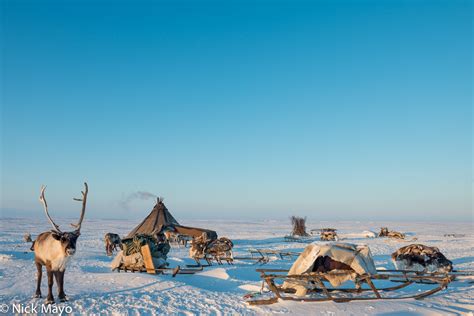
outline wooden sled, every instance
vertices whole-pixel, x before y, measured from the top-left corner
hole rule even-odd
[[[179,266],[172,268],[155,268],[152,258],[150,248],[148,244],[141,247],[141,254],[142,254],[145,267],[143,268],[132,268],[123,266],[116,268],[117,272],[141,272],[139,273],[145,272],[151,274],[170,274],[173,278],[178,274],[193,274],[197,272],[204,270],[202,267],[195,269],[184,268],[184,269]]]
[[[470,276],[474,275],[473,271],[458,271],[447,273],[427,273],[415,271],[403,270],[377,270],[377,274],[372,275],[366,274],[357,276],[357,280],[360,287],[347,288],[333,287],[327,281],[326,276],[330,273],[334,276],[337,275],[346,275],[351,272],[337,272],[320,273],[314,272],[310,274],[298,275],[287,275],[289,270],[283,269],[256,269],[262,279],[262,292],[265,284],[273,296],[268,298],[256,299],[247,300],[247,303],[251,305],[263,305],[276,303],[279,299],[284,300],[307,302],[312,302],[333,301],[339,303],[360,300],[381,300],[404,299],[411,298],[418,299],[422,299],[444,289],[458,276]],[[304,296],[296,296],[294,288],[283,288],[282,283],[286,281],[296,281],[303,285],[311,287]],[[397,290],[406,288],[415,283],[422,283],[430,288],[420,292],[418,290],[415,294],[397,294]],[[377,287],[375,283],[379,281],[385,281],[394,282],[392,286]]]
[[[231,258],[221,258],[221,263],[223,259],[229,263],[227,264],[234,264],[234,260],[245,261],[253,261],[257,264],[265,264],[269,262],[271,257],[276,257],[282,259],[282,260],[287,259],[292,259],[299,256],[301,254],[298,252],[281,251],[266,249],[249,249],[250,256],[238,256]],[[206,264],[201,264],[200,260],[195,264],[187,264],[186,266],[191,268],[198,267],[205,267],[212,266],[213,258],[209,257],[210,258],[201,258],[206,260]]]
[[[282,251],[266,249],[249,249],[250,257],[234,257],[235,260],[248,260],[255,261],[256,264],[260,263],[261,264],[265,264],[269,262],[271,257],[279,258],[283,260],[288,259],[292,259],[299,256],[301,254],[298,252]]]
[[[206,267],[213,266],[213,262],[217,263],[219,265],[224,265],[223,261],[224,261],[229,265],[233,265],[234,257],[220,257],[217,259],[211,256],[205,256],[207,257],[199,258],[193,258],[196,262],[196,264],[186,264],[186,267],[193,268],[201,268]],[[205,260],[206,262],[205,264],[201,264],[201,260]]]

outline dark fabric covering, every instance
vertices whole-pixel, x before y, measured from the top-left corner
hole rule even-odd
[[[130,238],[137,234],[143,234],[154,235],[161,231],[164,226],[168,226],[179,225],[177,221],[170,213],[162,201],[163,200],[158,199],[156,204],[150,214],[136,227],[127,235],[127,238]]]
[[[138,234],[154,235],[161,232],[165,228],[174,231],[179,234],[194,237],[199,237],[204,233],[207,239],[211,239],[212,240],[217,239],[217,234],[215,231],[204,229],[191,227],[181,226],[168,210],[160,198],[158,199],[156,204],[150,214],[136,227],[128,234],[126,238],[131,238]]]
[[[174,227],[176,232],[182,235],[185,235],[193,237],[198,237],[202,235],[203,233],[206,235],[206,239],[210,240],[214,240],[217,239],[217,233],[214,231],[206,229],[190,227],[175,225]]]

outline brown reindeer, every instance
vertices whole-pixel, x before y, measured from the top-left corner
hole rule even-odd
[[[37,269],[37,285],[35,297],[42,297],[41,290],[42,266],[46,266],[48,281],[48,294],[46,300],[46,304],[54,303],[54,298],[52,293],[53,275],[56,280],[58,288],[58,295],[61,302],[67,301],[67,297],[64,291],[64,276],[66,265],[69,260],[76,252],[76,242],[80,234],[81,225],[84,217],[88,191],[88,186],[85,182],[85,191],[82,191],[82,199],[73,199],[82,202],[82,208],[80,218],[77,224],[70,224],[76,229],[71,232],[62,232],[59,227],[51,218],[48,212],[48,208],[44,193],[46,188],[44,185],[41,189],[40,201],[42,202],[47,218],[53,227],[53,230],[41,233],[33,243],[31,249],[34,250],[35,258],[35,262]]]
[[[114,233],[106,233],[104,237],[105,244],[105,248],[107,256],[112,256],[114,250],[117,250],[117,245],[121,250],[122,248],[122,244],[121,239],[119,235]]]

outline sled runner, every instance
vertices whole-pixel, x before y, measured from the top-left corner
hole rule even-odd
[[[136,273],[134,272],[144,273],[144,272],[152,274],[156,274],[171,275],[174,277],[178,274],[193,274],[197,272],[199,272],[203,270],[202,268],[196,269],[184,268],[180,268],[182,267],[178,266],[174,268],[161,268],[150,270],[151,269],[138,268],[134,268],[120,267],[115,269],[115,271],[120,272],[129,272]]]
[[[433,294],[446,288],[455,277],[452,273],[439,274],[423,273],[412,271],[384,270],[377,270],[377,273],[373,275],[367,274],[357,275],[357,282],[353,288],[341,288],[328,285],[328,276],[339,277],[346,277],[350,272],[314,273],[303,275],[291,275],[287,274],[289,270],[277,269],[257,269],[261,274],[262,279],[274,296],[267,299],[248,300],[249,305],[260,305],[276,303],[278,299],[309,302],[327,301],[342,302],[346,302],[357,300],[398,299],[405,299],[409,298],[420,299]],[[416,292],[416,294],[409,294],[393,295],[387,294],[409,286],[415,283],[423,283],[431,287],[421,292]],[[301,284],[307,284],[307,288],[304,294],[293,288],[283,286],[284,282],[289,282]],[[392,286],[378,287],[376,282],[381,280],[390,281],[398,284]],[[261,284],[263,289],[265,284]]]
[[[287,242],[294,242],[307,243],[315,240],[313,236],[301,236],[287,235],[285,236],[284,237],[284,241]]]

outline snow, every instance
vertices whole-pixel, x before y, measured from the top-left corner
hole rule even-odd
[[[151,275],[143,273],[119,273],[110,271],[111,257],[106,257],[103,237],[108,231],[125,235],[134,227],[135,222],[120,220],[99,220],[86,218],[83,224],[76,254],[68,264],[65,276],[65,290],[71,301],[57,304],[61,306],[70,306],[74,314],[129,315],[177,314],[182,315],[202,314],[209,315],[233,314],[260,315],[264,314],[321,315],[457,315],[462,314],[473,315],[474,305],[474,287],[471,279],[452,282],[447,289],[422,300],[378,301],[339,303],[330,302],[318,303],[305,303],[285,301],[265,306],[248,306],[243,298],[246,293],[260,291],[261,283],[256,268],[263,267],[249,262],[240,261],[233,265],[215,265],[193,275]],[[394,269],[389,254],[408,243],[381,238],[365,238],[363,231],[378,231],[381,226],[407,233],[407,239],[418,238],[416,242],[438,247],[454,264],[456,270],[474,270],[474,238],[471,223],[407,223],[385,222],[321,222],[308,220],[307,228],[334,227],[345,242],[369,244],[377,268]],[[34,299],[36,271],[33,261],[33,254],[29,249],[31,244],[23,242],[23,235],[29,231],[34,239],[40,232],[50,230],[46,220],[24,219],[2,219],[0,234],[0,304],[42,304],[44,299]],[[249,248],[295,251],[302,251],[306,243],[285,242],[283,237],[291,231],[290,220],[243,221],[209,220],[182,221],[183,225],[209,228],[217,231],[219,235],[231,238],[235,244],[234,256],[250,256],[247,252]],[[194,260],[188,259],[188,248],[173,248],[169,255],[170,266],[192,264]],[[264,268],[289,268],[294,260],[273,258]],[[43,273],[42,289],[43,295],[47,292],[46,273]],[[444,237],[444,234],[457,234],[461,237]],[[71,221],[63,218],[61,228]]]
[[[197,275],[202,276],[206,276],[220,279],[225,280],[229,279],[229,275],[227,274],[226,269],[222,268],[213,268],[215,269],[210,269],[206,271],[198,273]]]

